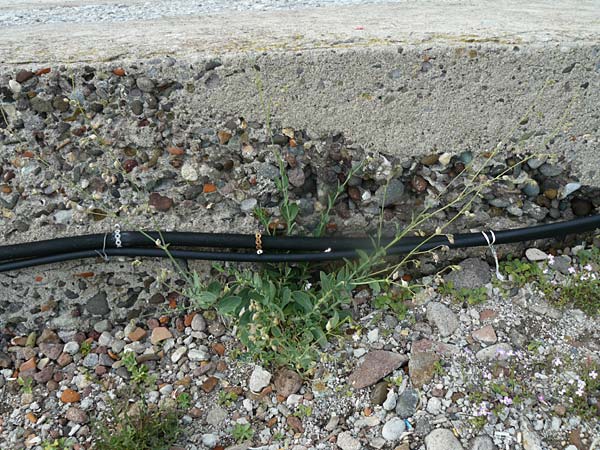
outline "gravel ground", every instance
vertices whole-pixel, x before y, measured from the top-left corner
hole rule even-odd
[[[33,5],[29,2],[0,2],[0,26],[5,27],[56,23],[117,22],[123,22],[137,20],[150,20],[168,17],[189,16],[228,12],[235,14],[247,11],[261,11],[287,9],[316,8],[330,6],[377,3],[371,0],[216,0],[196,1],[190,0],[142,1],[131,0],[119,2],[104,1],[86,2],[51,2],[40,5]],[[396,0],[391,3],[405,2],[407,0]]]
[[[186,393],[182,423],[185,434],[172,450],[224,449],[339,449],[346,450],[372,449],[475,450],[520,449],[529,450],[595,450],[600,443],[598,374],[599,352],[599,321],[575,309],[555,309],[530,285],[507,291],[491,281],[492,268],[482,259],[463,261],[462,271],[453,273],[452,280],[460,286],[484,286],[487,293],[483,302],[471,306],[439,293],[437,280],[427,276],[419,281],[428,288],[410,301],[406,318],[374,307],[364,291],[356,296],[357,319],[339,338],[331,341],[314,374],[303,378],[290,369],[275,370],[243,361],[243,348],[213,313],[190,312],[184,315],[157,315],[121,324],[98,316],[107,306],[105,297],[96,296],[88,301],[88,309],[98,314],[91,328],[56,329],[44,328],[24,335],[5,328],[0,335],[0,447],[7,450],[29,448],[40,450],[42,443],[68,435],[77,450],[90,447],[97,435],[92,428],[94,421],[111,417],[111,402],[124,394],[123,388],[133,381],[121,358],[127,352],[133,352],[139,364],[148,367],[148,374],[156,377],[145,393],[148,404],[167,405]],[[253,433],[247,441],[236,443],[231,431],[236,424],[248,424]],[[561,276],[555,259],[536,251],[551,276]],[[571,267],[597,275],[598,267],[584,269],[573,259]],[[157,299],[165,303],[172,295],[166,292]],[[33,379],[32,383],[19,383],[17,377]]]

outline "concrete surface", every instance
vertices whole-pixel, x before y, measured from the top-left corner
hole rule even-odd
[[[0,28],[0,79],[13,77],[18,70],[65,66],[76,71],[89,64],[104,72],[123,66],[132,75],[192,84],[207,58],[218,56],[223,65],[214,70],[210,83],[199,83],[200,87],[173,107],[185,117],[207,127],[219,127],[232,116],[262,121],[265,113],[256,86],[255,66],[259,68],[265,96],[271,104],[273,120],[280,126],[308,130],[312,136],[330,136],[338,132],[365,149],[402,158],[431,153],[472,151],[478,153],[492,149],[502,141],[507,152],[548,152],[567,157],[581,183],[600,186],[600,174],[597,158],[600,141],[600,1],[474,1],[462,2],[425,0],[400,3],[282,11],[232,13],[113,24],[57,24]],[[1,294],[28,298],[32,292],[45,302],[58,290],[54,287],[65,271],[71,274],[82,266],[76,263],[45,268],[44,289],[25,288],[39,270],[27,270],[11,283],[13,275],[0,277],[6,282]],[[102,267],[102,284],[118,273],[130,284],[141,283],[127,275],[129,263],[113,263]],[[181,217],[165,214],[162,224],[181,223]],[[237,222],[229,225],[232,230],[243,231]]]
[[[288,11],[233,13],[117,24],[63,24],[15,27],[0,29],[0,73],[29,66],[109,62],[114,65],[166,56],[192,62],[210,55],[220,55],[232,69],[221,78],[219,88],[192,99],[200,114],[228,116],[238,112],[254,118],[263,114],[256,95],[248,95],[248,86],[254,82],[246,69],[259,62],[268,97],[273,101],[275,117],[286,126],[310,129],[318,133],[341,132],[376,150],[411,155],[436,149],[485,151],[505,139],[522,142],[522,150],[544,151],[543,141],[556,129],[568,127],[549,150],[577,159],[576,168],[584,183],[600,183],[595,162],[599,120],[596,111],[600,98],[600,1],[524,2],[507,0],[500,2],[450,2],[437,0]],[[515,135],[513,128],[532,105],[536,111],[527,130]],[[540,96],[541,90],[548,82],[555,83]],[[567,122],[559,120],[569,107]]]

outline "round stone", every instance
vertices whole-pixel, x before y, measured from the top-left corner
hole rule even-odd
[[[192,182],[197,181],[198,179],[198,174],[192,163],[188,161],[189,162],[185,162],[181,168],[181,173],[182,177],[185,181]]]
[[[382,433],[383,438],[389,441],[394,441],[399,440],[402,435],[406,430],[406,426],[403,420],[397,417],[391,419],[383,426]]]

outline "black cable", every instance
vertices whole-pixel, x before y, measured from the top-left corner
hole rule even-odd
[[[122,248],[134,248],[155,246],[154,241],[160,238],[162,242],[172,247],[196,247],[219,248],[255,249],[255,235],[211,233],[177,232],[163,232],[151,231],[146,233],[122,231],[121,236]],[[4,246],[0,247],[0,261],[4,261],[35,257],[52,256],[63,253],[70,253],[88,250],[95,250],[117,248],[114,233],[105,233],[63,238]],[[366,250],[375,248],[375,238],[351,238],[281,237],[264,235],[262,239],[262,250],[317,251],[336,251],[362,249]],[[542,239],[571,233],[590,231],[600,226],[600,215],[596,215],[569,221],[496,232],[496,244],[515,242],[515,238],[522,240]],[[455,241],[461,241],[461,247],[487,245],[485,238],[479,233],[471,234],[455,234]],[[410,245],[417,246],[425,238],[417,237],[404,237],[395,245]],[[449,245],[448,240],[443,236],[437,236],[430,240],[437,245]],[[393,241],[393,237],[383,237],[379,245],[386,245]]]
[[[356,250],[333,250],[329,252],[309,253],[265,253],[261,254],[253,253],[215,252],[169,249],[172,258],[213,260],[247,262],[290,262],[327,261],[357,257]],[[551,224],[495,232],[494,244],[503,244],[561,236],[568,234],[592,231],[600,226],[600,214],[589,217]],[[0,264],[0,272],[8,271],[33,266],[77,259],[101,256],[121,256],[168,257],[167,253],[160,249],[137,248],[105,248],[101,250],[86,250],[32,258]],[[408,238],[389,248],[385,255],[395,255],[408,253],[415,250],[424,251],[430,250],[444,245],[450,248],[461,248],[488,245],[486,237],[481,233],[471,233],[469,234],[456,234],[450,239],[445,236],[436,236],[430,239],[426,238]],[[313,240],[318,238],[277,238],[281,239],[306,239]],[[491,239],[492,233],[486,232],[491,236],[487,239]]]

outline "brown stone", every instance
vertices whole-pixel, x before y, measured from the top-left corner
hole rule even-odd
[[[472,333],[472,337],[476,340],[485,344],[493,344],[497,342],[497,336],[494,329],[491,325],[487,325],[477,330]]]
[[[485,321],[493,319],[497,317],[497,312],[491,309],[483,309],[480,313],[480,319],[481,321]]]
[[[20,365],[19,370],[22,373],[30,372],[34,372],[36,369],[36,361],[35,357],[32,357]]]
[[[58,357],[57,362],[60,367],[64,367],[71,363],[72,361],[72,357],[70,354],[66,353],[60,353],[62,354]]]
[[[212,345],[212,347],[213,351],[220,356],[223,356],[225,352],[225,346],[221,343],[216,343]]]
[[[27,70],[20,70],[16,75],[15,79],[18,83],[22,83],[30,79],[34,76],[35,76],[35,73]]]
[[[39,346],[41,353],[47,357],[52,360],[56,360],[61,355],[63,348],[63,344],[41,343]]]
[[[152,330],[151,341],[151,343],[154,345],[162,341],[173,337],[171,333],[168,328],[164,327],[157,327]]]
[[[406,355],[388,351],[377,350],[375,351],[370,351],[365,357],[362,364],[350,375],[348,380],[351,386],[357,389],[361,389],[373,385],[387,375],[405,364],[409,360]]]
[[[133,331],[128,334],[128,338],[132,341],[139,341],[145,337],[146,337],[147,333],[148,332],[144,329],[140,327],[136,327]]]
[[[305,432],[303,427],[302,422],[298,417],[291,415],[290,414],[287,418],[287,423],[290,427],[295,433],[301,433]]]
[[[215,377],[209,377],[201,386],[202,389],[207,393],[208,393],[212,392],[218,383],[219,380]]]
[[[172,199],[154,192],[150,194],[149,199],[149,205],[159,211],[165,212],[172,208],[174,203]]]
[[[443,343],[444,342],[433,341],[429,339],[422,339],[413,343],[411,349],[412,352],[432,352],[436,353],[440,355],[451,355],[457,353],[459,350],[455,345]]]
[[[276,373],[274,379],[274,383],[275,391],[280,395],[286,398],[290,395],[297,393],[300,389],[303,382],[302,377],[295,372],[289,369],[282,369]]]
[[[218,135],[219,142],[221,145],[225,145],[228,143],[232,136],[231,133],[230,133],[226,131],[218,131],[217,135]]]
[[[194,316],[198,313],[194,312],[193,313],[187,314],[184,317],[184,326],[186,327],[190,327]]]
[[[79,401],[81,397],[79,393],[69,388],[64,390],[61,394],[60,400],[64,403],[72,403],[77,402]]]
[[[66,419],[73,422],[81,424],[86,423],[88,420],[87,414],[82,409],[75,407],[70,407],[65,414]]]
[[[60,339],[57,334],[53,331],[49,329],[45,328],[37,339],[37,344],[39,345],[42,343],[60,343]]]
[[[435,365],[440,359],[437,354],[428,352],[418,352],[412,351],[408,365],[409,375],[413,385],[416,388],[420,388],[424,385],[428,384],[433,378],[435,371]]]

